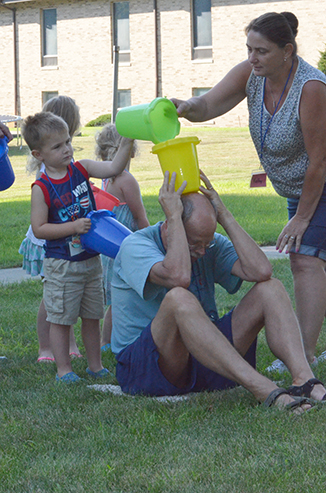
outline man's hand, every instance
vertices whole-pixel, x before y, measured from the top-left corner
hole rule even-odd
[[[210,181],[201,169],[200,171],[200,178],[204,183],[206,187],[200,186],[200,190],[212,203],[216,212],[217,216],[217,220],[224,228],[223,223],[224,219],[226,219],[226,215],[230,214],[228,210],[223,203],[219,195],[213,187]]]
[[[168,221],[176,212],[181,216],[183,211],[183,207],[180,197],[181,199],[182,192],[185,190],[187,183],[185,180],[177,191],[175,191],[176,172],[173,172],[169,183],[169,173],[167,170],[164,175],[164,181],[159,193],[159,202]]]

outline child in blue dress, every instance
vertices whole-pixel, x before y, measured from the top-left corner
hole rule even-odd
[[[44,172],[32,187],[31,214],[31,224],[36,237],[45,239],[45,257],[43,261],[44,277],[44,302],[50,327],[50,340],[57,367],[56,381],[67,383],[77,382],[81,379],[72,371],[71,360],[69,354],[69,329],[81,316],[82,322],[82,336],[86,351],[88,363],[87,373],[94,378],[106,377],[109,371],[102,367],[100,345],[100,320],[103,316],[103,293],[102,268],[99,255],[85,251],[81,244],[80,235],[88,232],[91,226],[91,221],[86,214],[96,208],[88,177],[105,178],[117,175],[122,172],[132,150],[133,140],[123,138],[113,161],[102,161],[82,160],[71,164],[73,153],[68,126],[63,119],[49,112],[42,112],[25,119],[22,132],[33,156],[45,166]]]
[[[136,150],[136,142],[134,142],[132,152],[128,160],[125,164],[125,169],[119,174],[104,181],[104,188],[106,191],[120,200],[120,204],[112,208],[117,220],[133,231],[149,226],[149,223],[143,203],[138,182],[130,172],[130,160],[135,156]],[[101,347],[103,352],[110,348],[110,344],[112,327],[111,304],[111,284],[113,263],[114,259],[101,255],[103,270],[104,287],[106,300],[107,310],[103,321]],[[117,131],[114,124],[107,124],[103,128],[96,136],[96,142],[95,153],[97,159],[106,160],[110,160],[114,159],[120,144],[122,138]]]

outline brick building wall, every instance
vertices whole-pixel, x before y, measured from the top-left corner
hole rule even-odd
[[[307,61],[316,67],[319,57],[319,51],[324,49],[326,38],[326,0],[263,1],[259,0],[212,0],[212,14],[213,58],[209,60],[192,61],[191,22],[191,0],[157,0],[159,33],[158,38],[159,55],[158,59],[159,81],[156,80],[155,34],[155,21],[153,9],[153,0],[130,0],[130,42],[131,62],[119,65],[119,89],[130,89],[132,105],[148,102],[156,97],[156,87],[160,88],[159,95],[184,99],[191,97],[194,88],[211,87],[237,63],[246,58],[245,36],[244,29],[251,19],[269,11],[292,11],[299,18],[298,53]],[[54,91],[72,96],[81,108],[81,115],[83,124],[100,115],[111,111],[113,74],[112,55],[112,2],[108,0],[34,0],[5,3],[9,8],[16,7],[19,74],[20,115],[26,116],[42,109],[42,91]],[[14,114],[14,73],[12,11],[0,6],[0,88],[1,100],[0,113]],[[40,12],[41,8],[57,8],[58,67],[41,67],[41,41]],[[247,103],[243,102],[234,109],[214,123],[219,126],[247,126]]]

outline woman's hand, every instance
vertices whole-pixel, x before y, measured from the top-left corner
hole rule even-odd
[[[278,238],[276,245],[276,249],[281,252],[286,248],[285,253],[289,253],[290,249],[294,246],[297,253],[300,248],[302,237],[306,230],[309,224],[309,220],[304,220],[300,218],[295,215],[287,224],[283,229],[281,233]]]
[[[171,102],[176,106],[178,117],[183,117],[192,122],[204,121],[208,119],[207,108],[206,100],[202,97],[193,97],[187,100],[180,100],[175,98],[171,98]]]
[[[171,98],[172,103],[175,105],[179,117],[183,117],[188,118],[188,115],[191,110],[191,106],[189,102],[184,100],[180,100],[175,98]]]

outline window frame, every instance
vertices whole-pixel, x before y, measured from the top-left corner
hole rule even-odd
[[[118,110],[120,109],[131,105],[131,93],[131,89],[118,89],[118,99],[117,104]],[[119,103],[119,97],[120,97],[122,93],[130,95],[130,101],[127,105],[123,106],[120,106]]]
[[[57,67],[58,63],[58,59],[57,38],[57,8],[43,8],[40,13],[41,17],[41,23],[40,21],[41,27],[41,66],[43,67],[50,68]],[[55,21],[56,31],[55,35],[56,37],[56,54],[52,54],[50,55],[45,53],[46,47],[45,15],[45,11],[46,12],[51,10],[55,11],[56,17]]]
[[[46,102],[54,97],[56,97],[60,94],[59,93],[58,91],[42,91],[42,108]]]
[[[113,62],[113,54],[114,46],[116,46],[117,39],[118,35],[117,32],[118,28],[116,20],[116,5],[124,3],[128,4],[128,38],[129,49],[123,51],[119,46],[119,64],[130,64],[131,57],[130,44],[130,4],[129,0],[125,0],[127,1],[112,2],[112,64]]]
[[[195,2],[200,0],[191,0],[191,19],[192,41],[192,60],[196,61],[205,60],[212,60],[213,56],[212,37],[212,9],[211,0],[210,0],[210,13],[211,35],[211,45],[204,45],[196,46],[196,29],[197,25],[195,15],[196,9]]]

